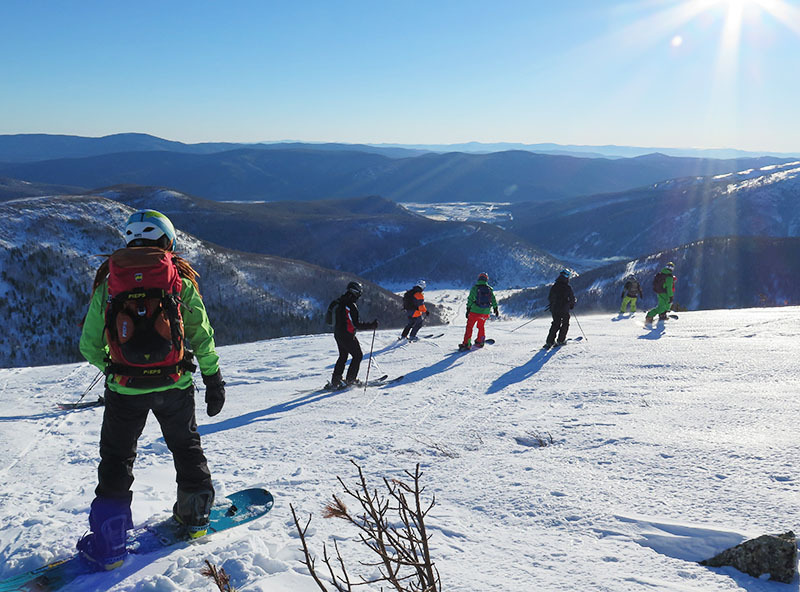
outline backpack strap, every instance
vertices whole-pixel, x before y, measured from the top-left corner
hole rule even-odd
[[[193,373],[197,370],[197,366],[193,361],[193,354],[187,350],[187,354],[182,361],[177,364],[165,366],[149,367],[139,367],[126,365],[112,362],[110,358],[106,358],[106,366],[103,373],[108,376],[113,375],[117,375],[129,378],[126,382],[126,386],[134,386],[131,381],[139,383],[146,381],[147,384],[143,384],[140,386],[157,386],[159,382],[162,386],[172,384],[177,381],[171,377],[176,376],[180,376],[186,372]]]

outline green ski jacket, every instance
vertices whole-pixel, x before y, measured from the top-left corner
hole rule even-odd
[[[479,280],[471,289],[468,297],[467,306],[467,311],[479,314],[490,314],[493,309],[497,308],[497,302],[493,290],[490,285],[491,294],[491,306],[487,307],[481,307],[476,304],[477,294],[479,285],[488,286],[487,282],[483,280]]]

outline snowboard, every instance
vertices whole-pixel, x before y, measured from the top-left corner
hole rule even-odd
[[[458,347],[458,352],[464,352],[473,351],[479,349],[483,349],[477,346],[473,344],[473,345],[467,348],[460,344]],[[495,339],[484,339],[484,345],[490,345],[495,343]]]
[[[76,555],[57,561],[0,582],[0,592],[56,592],[71,583],[80,576],[104,572],[98,571],[97,567]],[[273,497],[266,489],[254,488],[240,491],[215,502],[210,514],[210,524],[207,536],[244,524],[262,516],[271,510],[274,503]],[[154,519],[141,526],[129,531],[127,545],[129,552],[135,554],[145,554],[189,541],[185,529],[170,516],[168,519]],[[201,537],[196,541],[202,541],[206,537]]]
[[[653,328],[653,323],[657,323],[658,321],[662,321],[662,323],[664,319],[653,319],[655,320],[651,323],[647,323],[647,321],[645,321],[644,326],[644,328],[649,329]],[[676,314],[668,314],[667,316],[669,319],[678,320],[679,316]]]

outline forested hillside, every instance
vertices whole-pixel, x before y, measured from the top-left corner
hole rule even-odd
[[[96,269],[107,254],[124,245],[120,230],[132,209],[119,203],[102,198],[82,196],[20,200],[0,206],[0,318],[5,319],[5,329],[0,334],[0,366],[32,365],[80,360],[77,344]],[[323,268],[291,259],[233,251],[205,242],[179,231],[177,252],[189,260],[200,274],[200,286],[219,344],[240,343],[273,337],[329,331],[322,318],[329,301],[343,292],[348,281],[358,279],[355,275]],[[399,327],[406,323],[400,297],[367,281],[360,306],[364,319],[379,318],[382,327]],[[429,323],[438,323],[438,315],[434,307]]]

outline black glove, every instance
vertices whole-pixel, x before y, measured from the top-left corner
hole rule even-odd
[[[207,407],[207,413],[210,418],[221,412],[225,402],[225,383],[221,375],[219,369],[213,376],[202,375],[202,379],[206,387],[205,400]]]
[[[469,319],[469,311],[467,311],[465,315],[465,318]]]
[[[377,319],[375,320],[374,320],[370,323],[370,327],[369,328],[374,330],[377,329],[379,324]]]
[[[426,311],[425,314],[426,317],[429,316],[430,312],[428,311]]]
[[[499,317],[499,312],[497,307],[495,307],[494,310],[494,315],[497,317]]]

